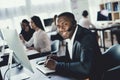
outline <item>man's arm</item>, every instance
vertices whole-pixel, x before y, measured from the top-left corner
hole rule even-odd
[[[81,43],[78,41],[75,42],[76,46],[75,48],[76,48],[74,52],[75,52],[74,55],[75,53],[75,58],[78,58],[79,55],[79,60],[75,61],[74,60],[70,62],[65,63],[67,62],[58,62],[56,66],[56,71],[61,71],[59,70],[65,71],[69,71],[74,73],[86,75],[90,74],[91,71],[94,63],[94,59],[96,58],[94,58],[96,53],[94,49],[95,49],[95,47],[99,46],[95,44],[97,43],[96,42],[92,35],[88,35],[86,36],[82,39]]]

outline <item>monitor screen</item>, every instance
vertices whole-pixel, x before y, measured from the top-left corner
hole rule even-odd
[[[51,26],[52,22],[53,22],[53,18],[50,18],[42,20],[44,21],[44,25],[47,26]]]
[[[22,66],[26,68],[33,73],[34,72],[32,67],[27,56],[24,48],[23,45],[22,41],[21,41],[17,32],[15,29],[2,29],[1,31],[4,39],[7,43],[10,49],[13,50],[15,57],[16,55],[17,61],[17,62],[21,64]]]
[[[101,13],[101,11],[98,11],[97,14],[97,21],[111,21],[112,20],[112,16],[111,13],[108,13],[106,16],[105,13]]]

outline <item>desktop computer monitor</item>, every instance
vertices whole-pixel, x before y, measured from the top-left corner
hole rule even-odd
[[[15,29],[2,29],[1,31],[4,39],[7,43],[10,49],[13,50],[14,54],[13,56],[15,56],[15,61],[16,61],[24,67],[28,69],[29,71],[34,72],[34,71],[31,65],[26,53],[24,48],[23,45],[22,41],[21,41],[17,32]]]
[[[51,26],[52,22],[53,22],[53,18],[50,18],[42,20],[44,21],[44,24],[47,28],[47,26]]]

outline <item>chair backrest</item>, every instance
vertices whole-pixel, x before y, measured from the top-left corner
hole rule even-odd
[[[120,45],[119,44],[115,44],[117,45],[114,45],[104,52],[103,57],[103,64],[105,69],[107,69],[107,70],[117,66],[120,65]]]
[[[54,40],[53,42],[52,40],[51,47],[51,52],[52,54],[56,54],[59,50],[59,40]]]

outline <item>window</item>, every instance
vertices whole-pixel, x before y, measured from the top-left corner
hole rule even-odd
[[[25,4],[25,0],[1,0],[0,3],[0,8],[8,8],[13,7],[24,6]]]
[[[50,4],[54,4],[62,2],[64,0],[40,0],[42,1],[38,0],[31,0],[32,5],[43,5]]]
[[[69,11],[70,11],[70,0],[1,0],[0,3],[0,28],[2,27],[7,28],[5,27],[16,28],[19,33],[21,29],[20,24],[21,20],[23,19],[27,19],[34,15],[36,15],[40,17],[43,24],[43,20],[49,18],[53,18],[55,14],[58,14],[62,12]]]

